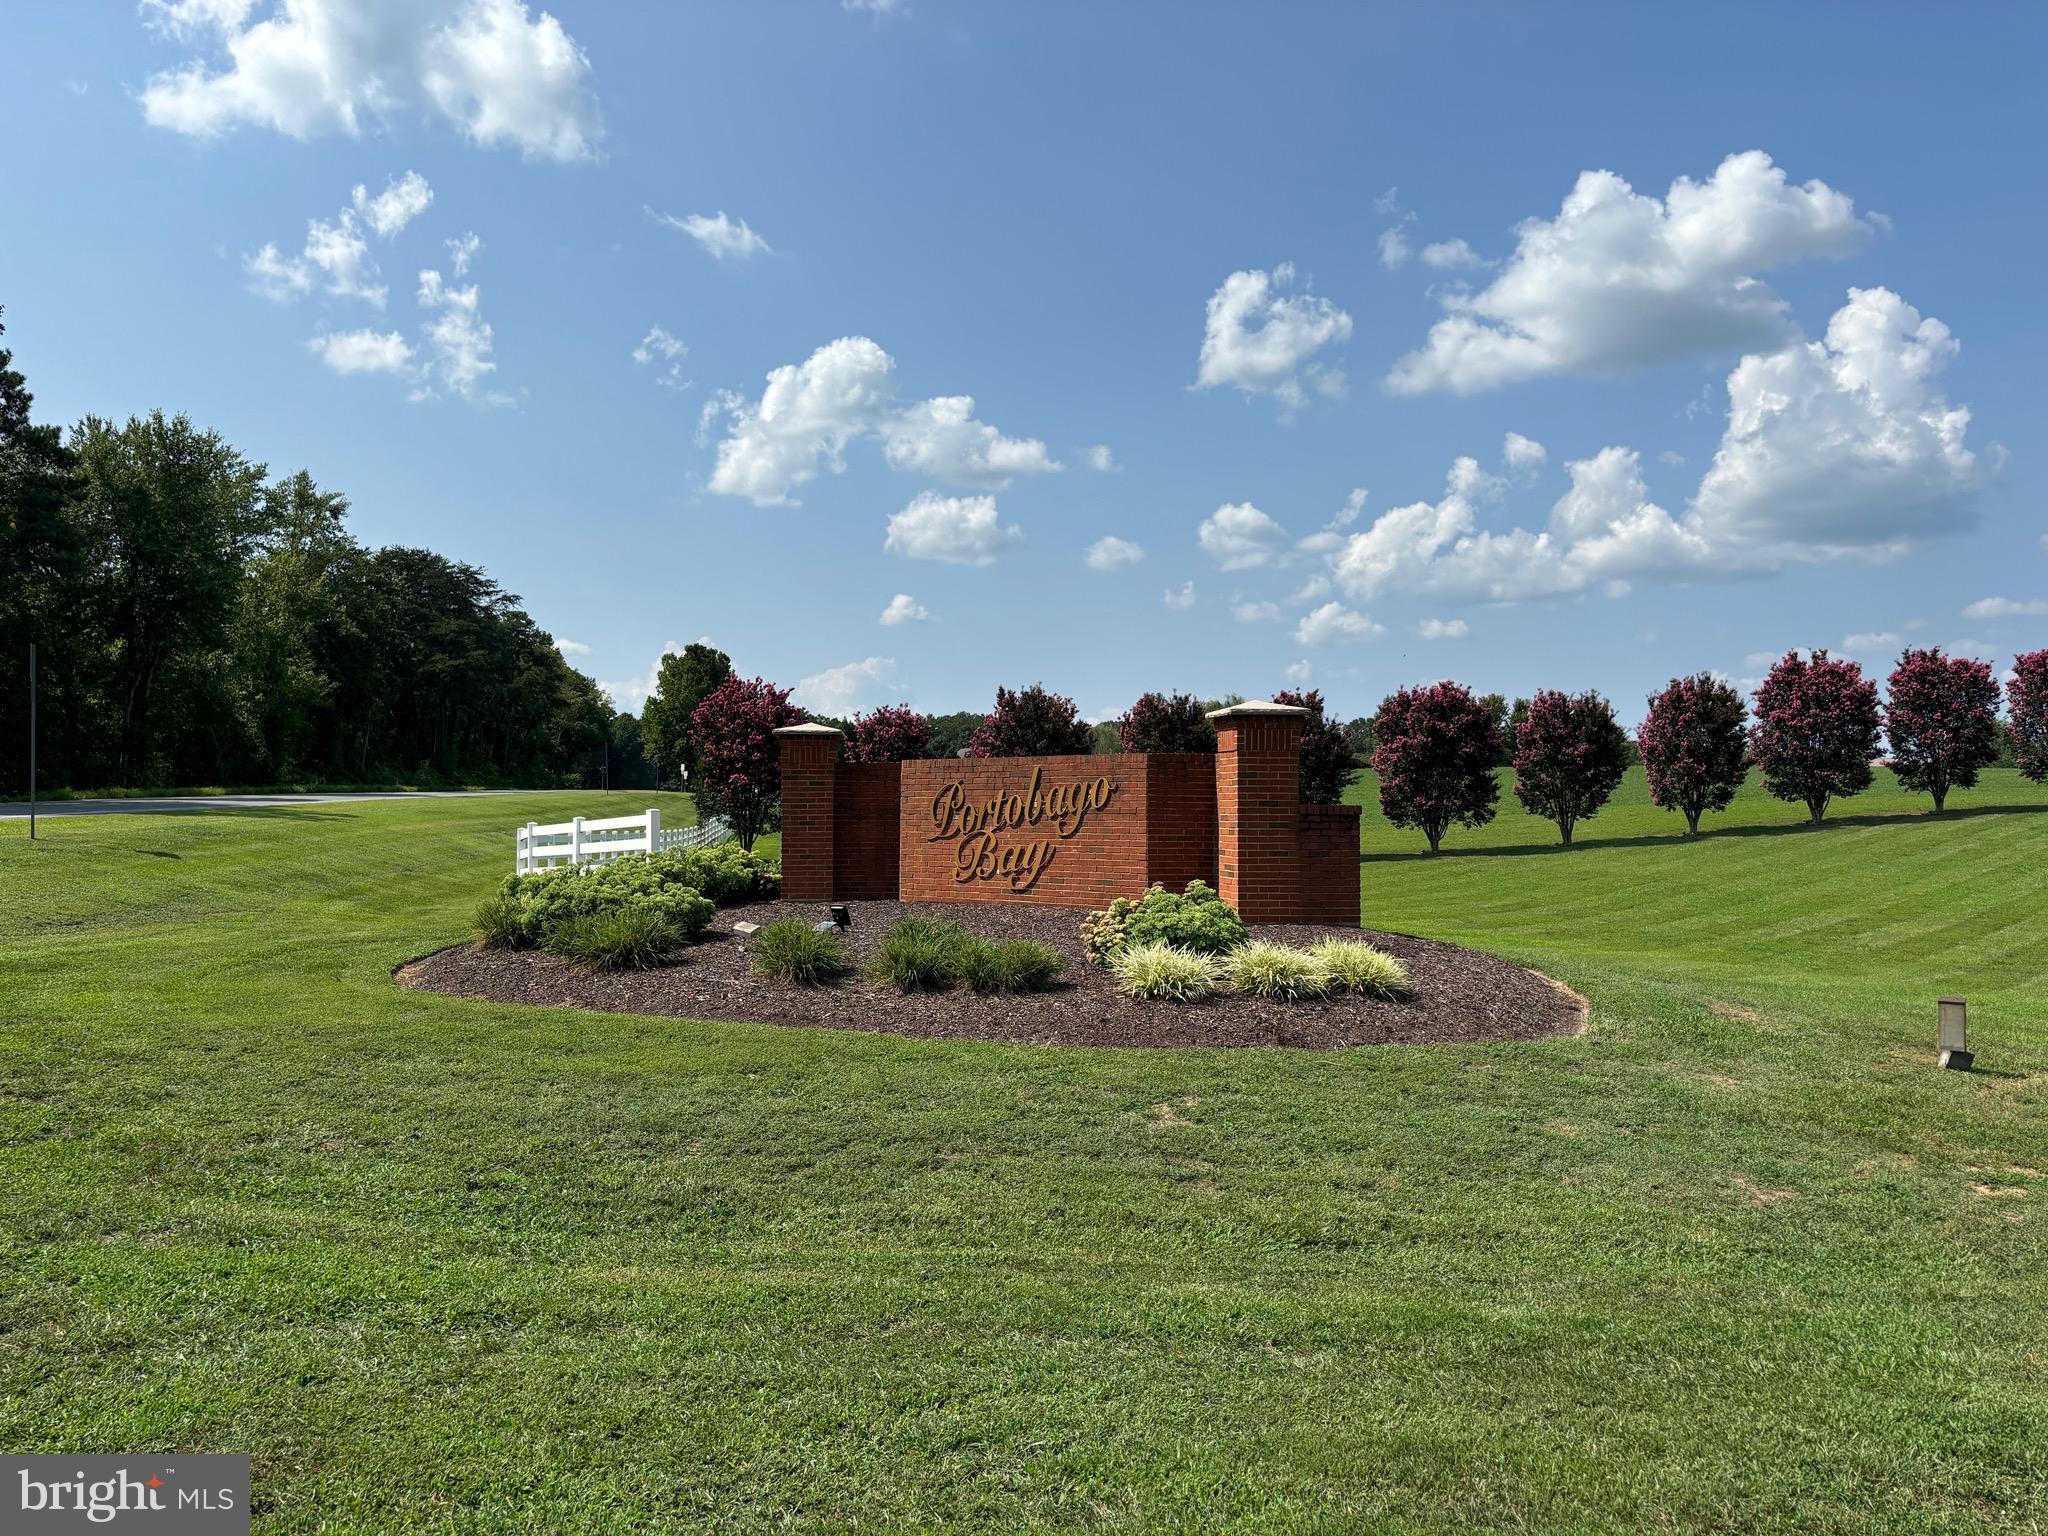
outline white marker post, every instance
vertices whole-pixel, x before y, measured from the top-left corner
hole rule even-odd
[[[1973,1053],[1967,1048],[1967,1002],[1960,998],[1940,998],[1938,1002],[1937,1041],[1941,1068],[1969,1072],[1973,1063]]]

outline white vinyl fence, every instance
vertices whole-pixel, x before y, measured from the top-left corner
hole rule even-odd
[[[568,822],[552,824],[528,823],[515,832],[515,873],[522,875],[565,865],[574,866],[607,862],[623,855],[705,847],[726,841],[735,835],[730,823],[716,817],[694,826],[664,830],[658,809],[651,808],[636,816],[599,819],[574,818]]]

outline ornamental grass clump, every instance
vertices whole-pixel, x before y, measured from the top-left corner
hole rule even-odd
[[[1216,991],[1220,978],[1217,962],[1209,955],[1156,941],[1128,946],[1112,958],[1110,968],[1120,989],[1132,997],[1147,1000],[1187,1003],[1205,1000]]]
[[[527,927],[518,900],[502,894],[489,898],[476,909],[473,920],[476,941],[481,947],[514,949],[531,947],[534,940]]]
[[[900,992],[939,992],[965,985],[980,994],[1040,992],[1054,986],[1065,967],[1062,957],[1052,947],[1031,940],[995,941],[965,932],[952,922],[913,917],[899,920],[886,935],[870,967],[871,975]]]
[[[604,912],[573,917],[550,927],[543,942],[547,951],[586,971],[643,970],[676,962],[687,941],[681,930],[657,911],[647,906],[630,906]]]
[[[820,932],[798,919],[785,919],[766,925],[753,938],[752,968],[756,972],[797,986],[823,986],[843,975],[847,968],[846,946],[835,931]]]
[[[1223,961],[1223,974],[1235,991],[1253,996],[1286,1002],[1319,1000],[1329,992],[1331,983],[1327,970],[1310,952],[1278,944],[1259,942],[1249,943],[1231,952]]]
[[[1308,952],[1323,969],[1332,991],[1381,998],[1392,998],[1404,995],[1410,990],[1406,967],[1396,958],[1362,941],[1331,939],[1315,944]]]

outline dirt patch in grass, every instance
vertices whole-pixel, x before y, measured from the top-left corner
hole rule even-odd
[[[856,972],[833,986],[803,989],[754,975],[736,923],[821,918],[823,909],[811,903],[775,902],[724,910],[682,964],[641,972],[585,974],[546,954],[454,947],[409,964],[396,973],[401,986],[489,1000],[714,1020],[745,1021],[895,1033],[912,1037],[1080,1046],[1277,1046],[1325,1048],[1354,1045],[1534,1039],[1580,1031],[1586,1022],[1585,1000],[1543,975],[1475,951],[1419,938],[1318,925],[1258,925],[1253,938],[1300,944],[1335,936],[1365,939],[1400,959],[1409,971],[1413,993],[1400,1001],[1344,997],[1311,1003],[1286,1003],[1236,995],[1183,1006],[1129,999],[1081,951],[1078,911],[1048,908],[870,902],[856,904],[847,946],[856,966],[865,964],[894,920],[909,915],[946,918],[989,938],[1036,938],[1058,949],[1068,963],[1061,985],[1046,993],[984,998],[967,991],[903,996]]]

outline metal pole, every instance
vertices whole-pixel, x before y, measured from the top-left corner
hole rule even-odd
[[[37,685],[38,655],[36,643],[30,641],[29,648],[29,786],[30,798],[29,837],[31,841],[36,840],[37,784]]]

